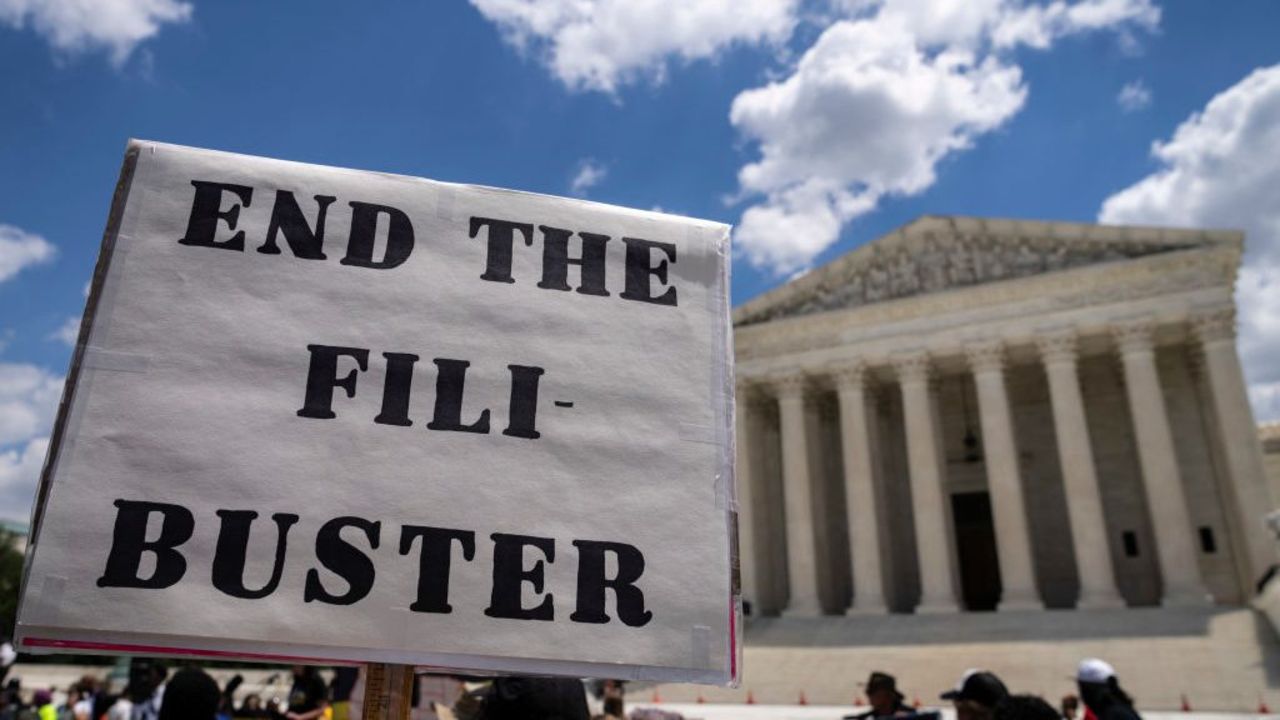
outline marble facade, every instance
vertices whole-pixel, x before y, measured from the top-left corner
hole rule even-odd
[[[897,612],[950,613],[966,610],[1231,605],[1245,603],[1256,580],[1275,559],[1275,543],[1262,519],[1280,496],[1267,474],[1235,347],[1233,289],[1245,238],[1236,231],[1192,230],[925,216],[736,309],[738,498],[743,592],[755,615],[808,616]]]

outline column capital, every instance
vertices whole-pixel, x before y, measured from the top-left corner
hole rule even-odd
[[[838,391],[845,391],[865,388],[868,380],[869,364],[862,358],[831,365],[828,369]]]
[[[1153,336],[1156,325],[1154,319],[1143,318],[1120,322],[1112,324],[1109,329],[1122,355],[1153,350],[1154,344]]]
[[[1221,341],[1234,341],[1236,336],[1236,313],[1233,306],[1225,306],[1206,310],[1200,310],[1193,313],[1190,318],[1191,328],[1196,337],[1204,344]]]
[[[804,372],[791,372],[774,375],[769,378],[769,384],[780,399],[802,399],[809,384],[809,377]]]
[[[1035,341],[1043,362],[1047,365],[1063,363],[1073,363],[1077,360],[1078,342],[1077,332],[1069,327],[1042,332],[1036,336]]]
[[[930,379],[932,372],[932,360],[930,354],[925,351],[916,351],[898,354],[891,359],[900,382],[926,382]]]
[[[985,339],[967,343],[964,349],[966,357],[971,368],[974,373],[1000,372],[1004,370],[1005,360],[1005,346],[1001,340]]]

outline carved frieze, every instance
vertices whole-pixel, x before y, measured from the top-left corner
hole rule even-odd
[[[900,237],[881,241],[830,266],[822,281],[791,297],[785,297],[737,318],[739,327],[781,318],[855,307],[898,298],[1040,274],[1187,249],[1196,246],[1185,242],[1121,242],[1073,238],[989,236],[970,234],[944,235],[926,234],[921,241],[909,243]]]

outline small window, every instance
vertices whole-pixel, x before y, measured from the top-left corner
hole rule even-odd
[[[1125,556],[1132,558],[1139,555],[1136,533],[1132,531],[1123,531],[1122,536],[1123,547]]]
[[[1203,526],[1199,528],[1200,543],[1202,551],[1206,554],[1216,554],[1216,540],[1212,528],[1208,526]]]

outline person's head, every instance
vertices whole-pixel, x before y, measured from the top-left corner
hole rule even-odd
[[[136,703],[145,701],[151,697],[159,686],[165,682],[168,672],[164,664],[158,660],[134,659],[130,668],[129,686],[125,691],[130,700]]]
[[[1061,720],[1058,712],[1042,698],[1027,694],[1011,695],[998,703],[993,710],[993,720]]]
[[[176,673],[166,684],[163,702],[160,709],[159,720],[214,720],[217,714],[222,694],[215,681],[205,672],[197,668],[186,668]]]
[[[1114,668],[1108,663],[1098,658],[1085,658],[1078,666],[1076,678],[1081,700],[1098,716],[1102,709],[1116,703],[1132,706],[1133,700],[1120,686]]]
[[[903,698],[902,694],[896,689],[896,678],[886,673],[876,671],[871,673],[865,685],[865,691],[869,703],[877,715],[889,715],[899,705]]]
[[[316,675],[318,671],[314,666],[306,665],[295,665],[291,667],[293,678],[298,679],[307,678]]]
[[[994,707],[1009,695],[1006,687],[998,677],[989,672],[971,668],[963,674],[955,688],[942,694],[941,699],[953,701],[957,714],[957,720],[991,720]]]
[[[42,690],[36,690],[33,696],[33,704],[39,707],[41,707],[52,703],[52,693],[48,690],[40,689]]]
[[[1079,701],[1077,697],[1069,694],[1063,697],[1061,703],[1061,715],[1068,720],[1074,720],[1078,710]]]
[[[260,709],[262,705],[261,696],[254,694],[249,694],[244,700],[241,707],[246,710],[256,711]]]
[[[618,718],[626,718],[622,697],[615,696],[605,697],[603,704],[603,711],[605,715]]]

